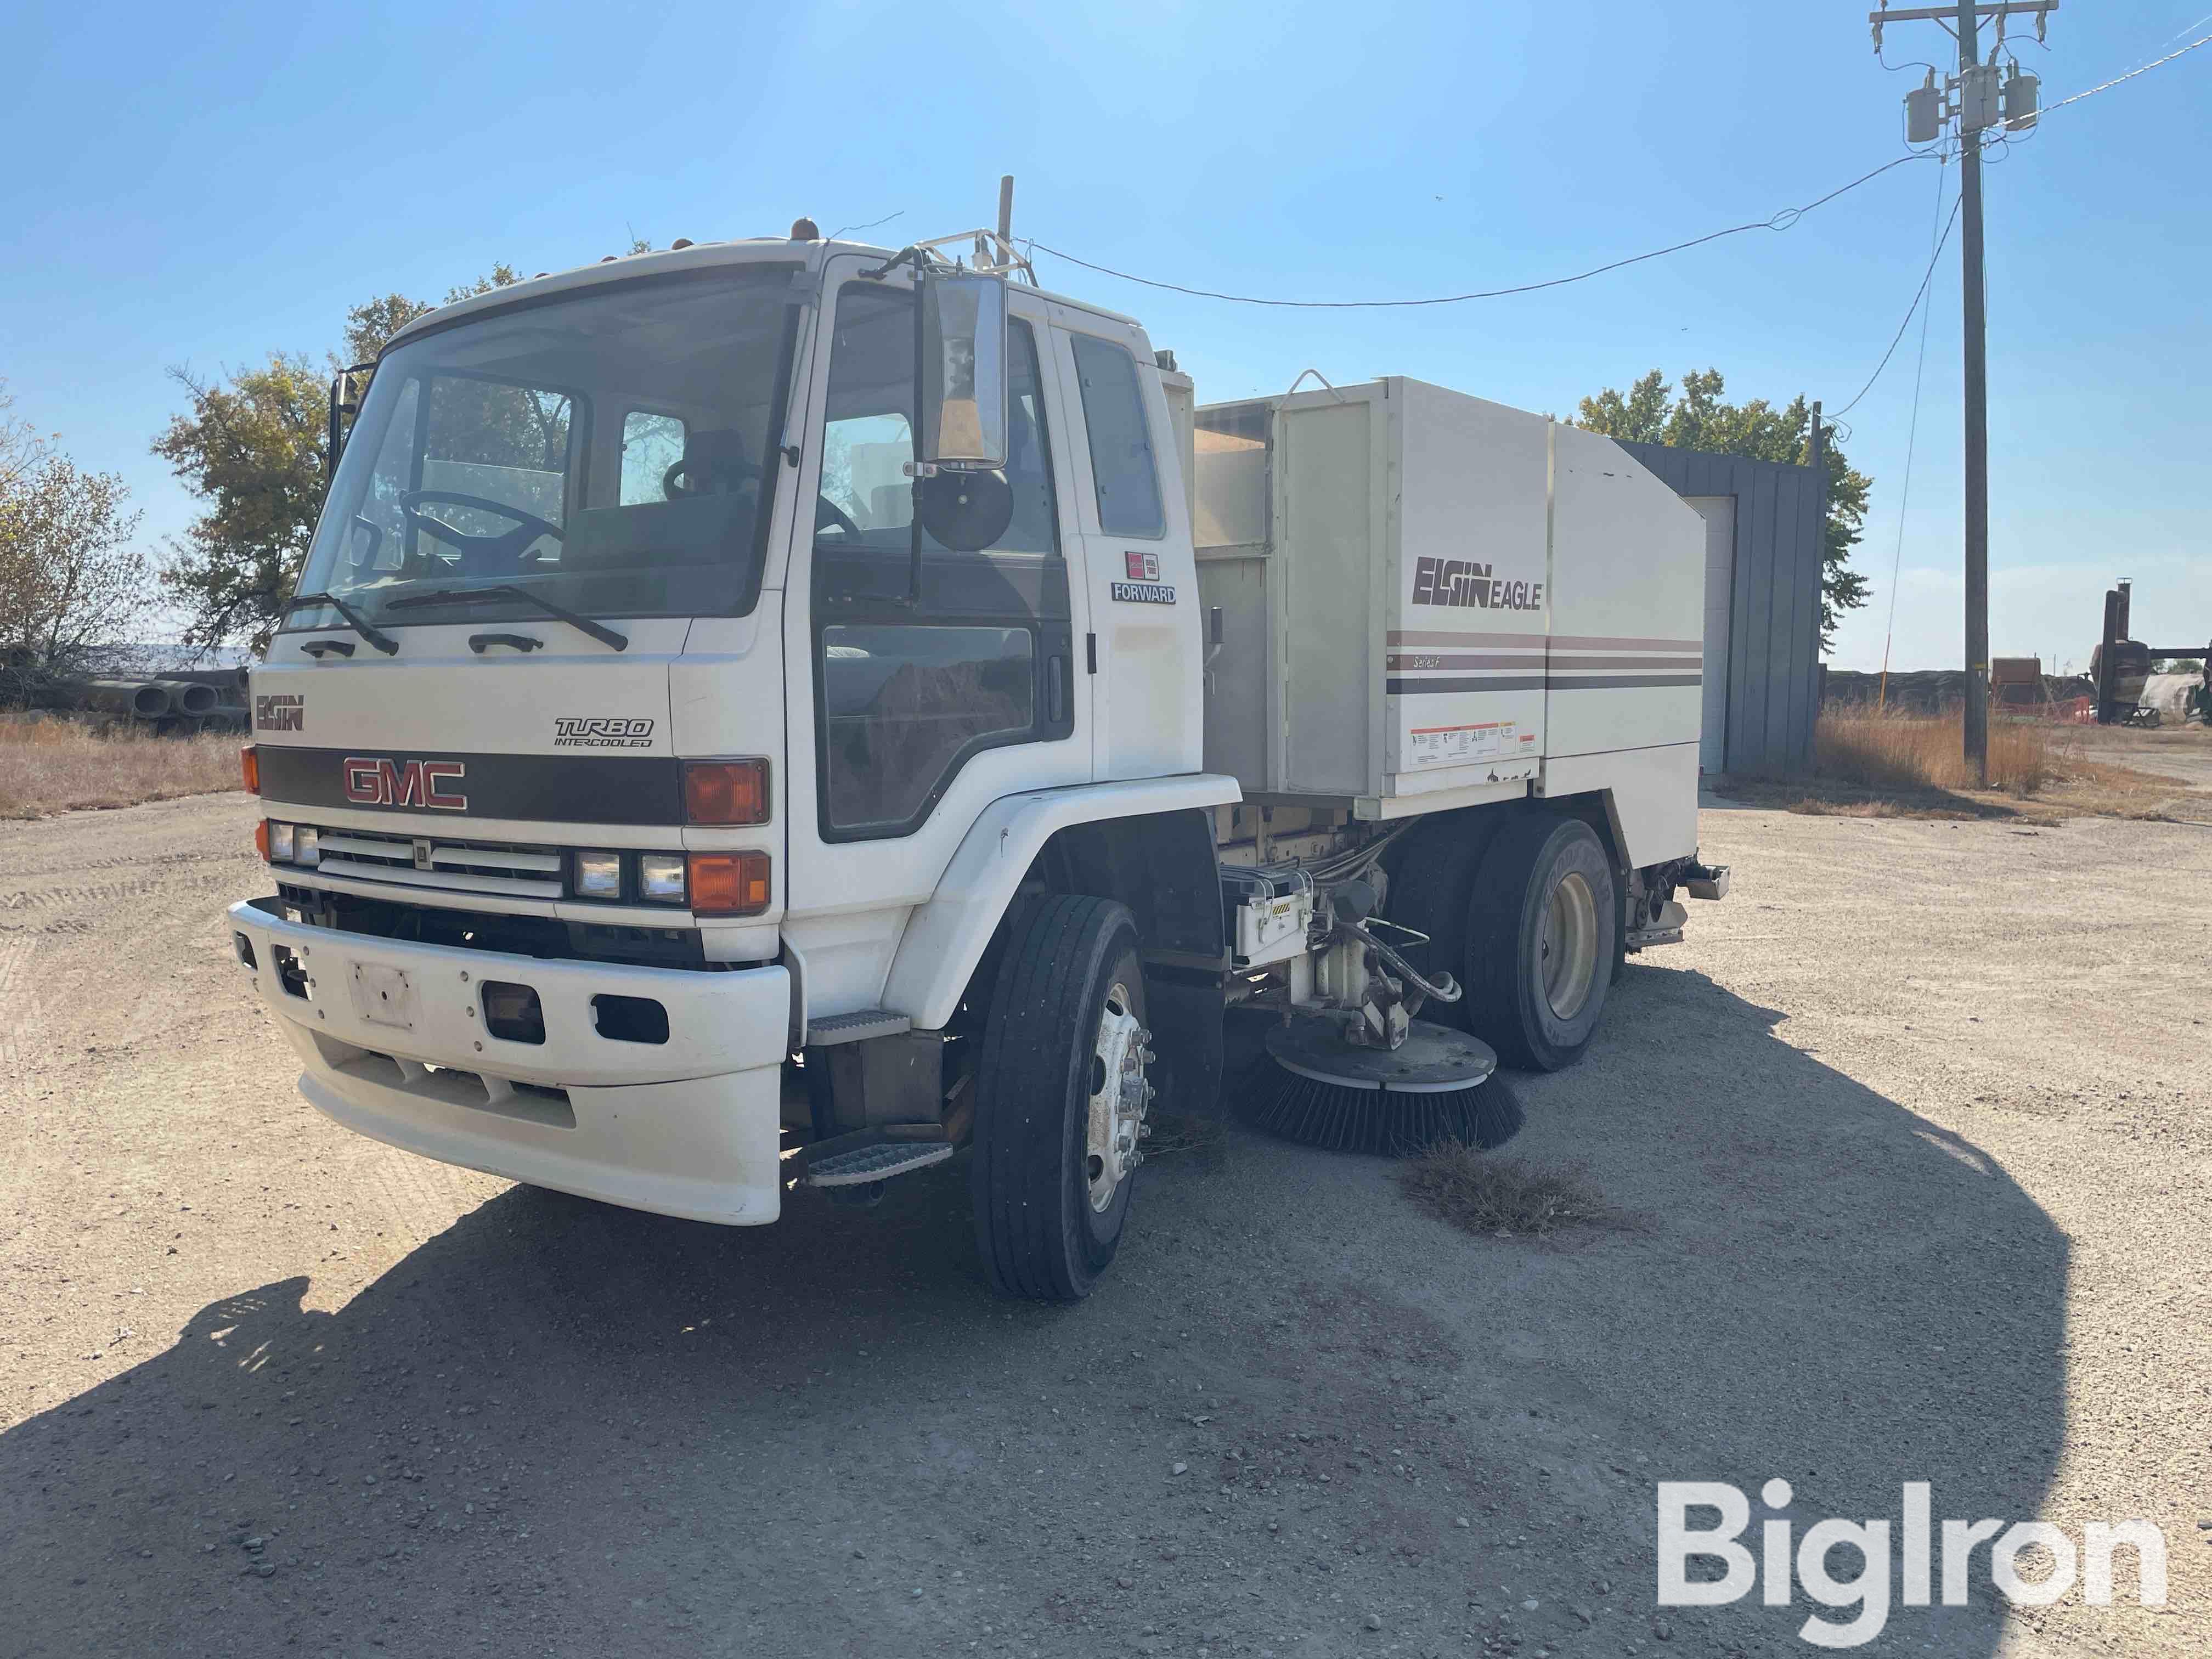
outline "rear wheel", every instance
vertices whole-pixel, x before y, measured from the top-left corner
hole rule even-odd
[[[1407,953],[1425,972],[1449,972],[1464,984],[1468,909],[1476,868],[1508,814],[1501,808],[1442,815],[1413,832],[1392,875],[1389,906],[1389,919],[1429,936],[1427,945],[1413,946]],[[1470,1030],[1468,1002],[1465,997],[1456,1003],[1427,1002],[1419,1017],[1465,1030]]]
[[[1046,901],[1023,922],[1008,945],[988,1015],[977,1075],[971,1188],[979,1251],[995,1289],[1006,1295],[1070,1303],[1087,1296],[1115,1254],[1125,1226],[1152,1088],[1145,1070],[1151,1058],[1135,926],[1126,907],[1102,897],[1062,896]]]
[[[1579,819],[1539,815],[1514,821],[1499,832],[1476,872],[1467,915],[1465,1007],[1471,1032],[1491,1044],[1506,1064],[1543,1072],[1560,1069],[1578,1059],[1596,1030],[1610,987],[1619,939],[1620,916],[1611,861],[1594,830]]]

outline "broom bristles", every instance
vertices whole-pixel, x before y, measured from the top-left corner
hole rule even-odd
[[[1313,1079],[1267,1061],[1265,1074],[1255,1074],[1248,1119],[1255,1126],[1290,1140],[1328,1150],[1400,1156],[1414,1154],[1442,1141],[1458,1141],[1487,1151],[1505,1144],[1523,1127],[1526,1115],[1508,1086],[1496,1075],[1469,1088],[1434,1093],[1403,1093],[1358,1088]]]

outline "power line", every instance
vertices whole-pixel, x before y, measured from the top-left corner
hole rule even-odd
[[[1490,289],[1416,299],[1317,301],[1256,296],[1207,289],[1146,276],[1091,261],[1033,239],[1024,239],[1024,246],[1095,273],[1151,289],[1227,302],[1278,308],[1320,309],[1386,309],[1425,307],[1519,295],[1565,286],[1735,235],[1757,230],[1786,231],[1805,215],[1899,166],[1940,154],[1932,149],[1896,158],[1802,207],[1785,209],[1765,220],[1734,226],[1565,276]],[[2044,115],[2109,89],[2212,43],[2208,34],[2125,73],[2042,108],[2036,115]],[[2014,121],[2033,120],[2034,115],[2003,118],[1991,125],[2003,138]]]
[[[2133,70],[2046,106],[2037,113],[2045,115],[2121,84],[2212,43],[2212,34],[2195,40],[2171,52],[2146,63]],[[2018,120],[2034,120],[2035,115],[2002,118],[1993,125],[2002,130]]]
[[[1940,256],[1957,219],[1962,198],[1954,198],[1950,216],[1944,225],[1942,236],[1937,241],[1914,298],[1889,345],[1867,381],[1850,402],[1838,411],[1838,416],[1846,413],[1863,398],[1883,371],[1928,292]]]
[[[1200,289],[1144,276],[1098,264],[1037,241],[1028,241],[1028,246],[1097,273],[1153,289],[1235,303],[1282,308],[1336,309],[1407,308],[1454,304],[1547,289],[1582,282],[1622,268],[1675,253],[1728,237],[1755,230],[1786,231],[1803,216],[1897,167],[1927,158],[1927,151],[1897,157],[1802,207],[1784,209],[1767,219],[1725,228],[1667,246],[1611,262],[1575,275],[1492,289],[1419,299],[1320,301],[1258,297]]]
[[[1901,565],[1902,549],[1917,443],[1917,416],[1923,382],[1928,332],[1933,307],[1931,304],[1920,307],[1922,325],[1900,500],[1885,636],[1881,702],[1886,706],[1886,684],[1888,671]],[[1941,216],[1945,179],[1939,172],[1935,206],[1936,214]],[[1931,263],[1941,249],[1941,242],[1936,240],[1931,253]],[[1931,241],[1937,236],[1935,224],[1931,222]]]

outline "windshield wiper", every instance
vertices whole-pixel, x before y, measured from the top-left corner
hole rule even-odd
[[[398,643],[375,626],[343,600],[328,592],[295,594],[286,605],[283,614],[287,617],[297,607],[312,605],[326,605],[337,612],[346,623],[371,645],[386,655],[398,654]]]
[[[467,605],[494,598],[520,599],[538,608],[544,613],[573,627],[619,652],[627,649],[627,637],[604,625],[573,611],[526,588],[510,584],[498,584],[479,587],[441,590],[404,596],[389,601],[383,609],[386,611],[441,604]]]

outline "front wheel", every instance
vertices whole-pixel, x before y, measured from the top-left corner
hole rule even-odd
[[[985,1025],[976,1083],[976,1112],[970,1178],[978,1249],[994,1286],[1002,1294],[1067,1303],[1085,1298],[1113,1259],[1125,1228],[1152,1088],[1145,1069],[1152,1058],[1134,921],[1126,907],[1102,897],[1060,896],[1046,901],[1018,927],[1006,950]]]

